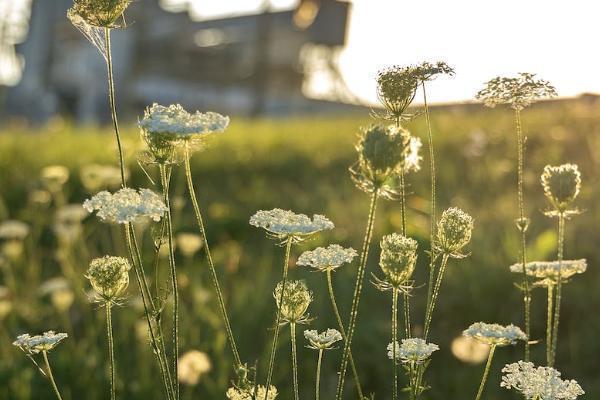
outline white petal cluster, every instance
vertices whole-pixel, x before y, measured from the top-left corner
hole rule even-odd
[[[0,224],[0,239],[11,240],[23,240],[29,233],[29,227],[26,223],[16,220],[6,220]]]
[[[185,140],[193,136],[225,131],[229,123],[229,118],[214,112],[201,113],[201,112],[190,113],[178,104],[167,106],[163,106],[155,103],[145,110],[144,117],[139,123],[139,127],[150,134],[162,135],[164,137],[169,137],[174,140],[179,139]]]
[[[179,359],[178,380],[182,383],[190,386],[194,386],[198,384],[201,377],[203,375],[210,371],[212,367],[211,361],[206,353],[196,350],[190,350],[183,354]]]
[[[334,224],[329,219],[322,215],[314,215],[312,219],[306,215],[302,214],[297,214],[289,210],[273,209],[268,211],[260,210],[251,217],[249,223],[254,226],[265,229],[269,233],[278,238],[282,238],[293,237],[300,238],[325,230],[330,230],[334,228]]]
[[[310,348],[318,350],[324,350],[331,349],[333,345],[337,342],[342,340],[342,335],[338,330],[334,329],[328,329],[320,333],[315,330],[304,330],[304,337],[308,340]]]
[[[551,284],[556,283],[560,274],[562,280],[568,279],[577,274],[580,274],[585,272],[587,268],[587,263],[585,259],[581,259],[577,260],[549,261],[534,261],[526,263],[525,266],[526,274],[532,277],[543,280],[545,282]],[[510,271],[516,273],[522,273],[522,264],[518,263],[510,266]]]
[[[576,400],[578,396],[585,394],[580,385],[574,380],[563,380],[559,371],[549,367],[535,367],[533,363],[521,361],[516,363],[508,364],[502,369],[503,374],[501,386],[508,389],[514,389],[522,393],[527,400]]]
[[[26,353],[29,354],[36,354],[40,352],[46,352],[52,350],[59,342],[68,337],[67,333],[56,333],[51,330],[39,335],[31,336],[28,334],[19,335],[13,343],[13,345],[18,347]]]
[[[527,341],[527,337],[523,331],[518,327],[512,324],[505,326],[497,324],[491,324],[482,322],[478,322],[472,324],[469,328],[463,331],[464,336],[473,338],[483,343],[493,346],[504,346],[516,343],[517,340]]]
[[[297,263],[297,265],[310,267],[320,271],[331,271],[339,267],[345,263],[351,263],[358,253],[352,248],[344,248],[337,244],[333,244],[326,247],[320,247],[310,251],[306,251],[299,256]]]
[[[268,397],[267,394],[266,387],[262,385],[258,385],[256,392],[256,398],[254,395],[255,390],[253,387],[245,389],[234,387],[229,388],[226,393],[227,400],[275,400],[278,394],[276,387],[271,385],[268,392]]]
[[[428,359],[434,351],[439,350],[439,346],[432,343],[428,343],[424,340],[420,338],[411,338],[407,339],[403,339],[399,346],[398,342],[390,343],[387,347],[389,359],[393,359],[394,353],[394,344],[395,346],[396,359],[404,363],[408,363],[412,362],[421,363]]]
[[[134,189],[128,188],[124,188],[113,194],[107,191],[100,192],[84,202],[83,206],[89,213],[97,211],[97,216],[103,221],[120,224],[124,224],[137,221],[143,218],[149,218],[157,222],[163,217],[167,209],[160,196],[149,189],[140,189],[139,192]]]
[[[420,138],[412,136],[411,135],[409,145],[409,149],[404,162],[404,172],[416,172],[421,169],[420,165],[422,158],[419,153],[422,146],[422,142]]]

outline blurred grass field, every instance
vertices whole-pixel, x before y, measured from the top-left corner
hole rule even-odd
[[[359,128],[372,122],[366,117],[265,120],[250,121],[233,118],[232,126],[192,160],[199,200],[207,218],[207,229],[242,358],[250,364],[258,360],[259,377],[264,378],[274,312],[273,287],[281,276],[283,249],[247,222],[257,209],[284,208],[308,214],[323,213],[336,224],[336,229],[292,249],[294,260],[303,250],[334,242],[359,249],[367,216],[368,196],[355,188],[346,170],[355,158],[354,145]],[[58,242],[52,230],[59,199],[44,203],[31,194],[40,192],[39,170],[48,165],[65,165],[71,174],[62,194],[65,203],[80,203],[89,196],[78,177],[81,167],[93,163],[116,165],[115,143],[109,130],[79,128],[57,120],[42,129],[5,128],[0,137],[0,221],[16,218],[32,226],[22,255],[3,262],[0,271],[3,290],[0,338],[0,399],[53,399],[47,383],[11,341],[22,332],[38,333],[48,329],[66,332],[71,336],[50,354],[54,372],[65,399],[103,399],[108,397],[104,313],[83,294],[89,285],[83,276],[91,258],[106,254],[125,255],[119,232],[91,217],[84,219],[82,232],[70,246]],[[433,320],[431,340],[441,346],[428,370],[429,399],[464,399],[474,397],[484,365],[469,365],[452,356],[449,344],[473,321],[522,324],[522,303],[507,267],[517,260],[515,141],[511,111],[471,107],[433,109],[432,118],[436,149],[439,211],[455,205],[474,215],[476,223],[468,259],[450,263]],[[600,102],[576,100],[536,105],[524,113],[527,155],[525,177],[526,209],[532,220],[529,232],[529,259],[554,259],[556,251],[556,222],[541,215],[546,203],[538,180],[545,164],[578,163],[584,186],[576,204],[586,212],[567,223],[566,258],[587,258],[589,270],[565,286],[557,366],[565,377],[578,379],[590,399],[600,398],[600,360],[599,274],[600,180]],[[233,376],[230,357],[202,249],[191,258],[177,252],[181,275],[181,351],[195,349],[208,353],[213,369],[202,376],[198,385],[183,388],[183,399],[221,399]],[[127,303],[113,311],[120,399],[160,399],[162,395],[156,363],[144,336],[137,286],[132,282]],[[353,350],[366,392],[376,392],[376,399],[390,398],[391,368],[385,349],[390,340],[389,296],[366,284]],[[421,244],[416,286],[426,284],[429,219],[429,173],[425,147],[423,169],[409,177],[408,232]],[[291,277],[305,279],[316,296],[309,313],[315,318],[310,327],[319,330],[336,326],[327,297],[324,276],[293,267]],[[375,234],[367,272],[377,272],[378,242],[382,235],[401,229],[400,204],[383,200],[377,212]],[[196,231],[181,167],[174,170],[172,191],[176,196],[174,218],[176,233]],[[484,397],[489,400],[517,398],[499,386],[501,365],[521,358],[521,347],[499,349]],[[132,123],[126,130],[124,145],[133,187],[153,187],[135,159],[142,146]],[[290,398],[289,330],[283,330],[274,378],[283,399]],[[336,271],[335,284],[342,315],[348,315],[357,263]],[[299,351],[302,398],[312,398],[317,353],[302,346]],[[48,280],[66,275],[74,300],[68,307],[39,288]],[[334,392],[340,350],[326,353],[321,387],[325,399]],[[539,288],[533,293],[534,339],[544,339],[546,293]],[[415,330],[422,324],[426,288],[416,290],[412,305]],[[408,127],[426,143],[426,130],[422,117]],[[544,342],[533,348],[534,362],[544,363]],[[151,228],[144,229],[144,247],[149,257],[152,249]],[[164,258],[159,267],[165,272],[168,264]],[[149,165],[147,172],[156,177],[156,171]]]

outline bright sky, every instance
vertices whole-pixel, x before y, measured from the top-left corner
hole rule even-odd
[[[571,96],[586,92],[600,92],[600,51],[598,51],[600,3],[596,0],[572,0],[568,2],[552,0],[439,0],[417,1],[389,0],[354,0],[347,47],[343,52],[340,62],[343,74],[351,90],[365,100],[375,101],[376,97],[374,80],[379,69],[391,64],[405,64],[426,61],[444,60],[455,68],[457,73],[453,79],[441,78],[431,88],[432,101],[441,102],[472,99],[485,81],[496,75],[510,75],[520,72],[535,72],[540,77],[551,81],[562,96]],[[189,0],[201,16],[208,17],[231,12],[254,12],[264,0]],[[295,5],[296,0],[271,0],[275,7],[289,7]]]

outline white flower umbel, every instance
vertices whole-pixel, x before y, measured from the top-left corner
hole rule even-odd
[[[585,393],[579,384],[574,380],[565,380],[561,379],[561,373],[554,368],[546,367],[535,367],[533,363],[521,361],[516,363],[508,364],[502,369],[503,374],[502,381],[500,386],[509,389],[514,389],[522,393],[527,400],[575,400]]]
[[[107,191],[100,192],[84,202],[83,207],[90,213],[97,211],[97,216],[103,221],[111,223],[124,224],[136,222],[145,218],[149,218],[157,222],[163,217],[167,209],[160,196],[149,189],[140,189],[139,192],[134,189],[128,188],[124,188],[113,194]]]
[[[31,336],[28,334],[19,335],[13,343],[13,345],[18,347],[27,354],[31,355],[52,350],[55,347],[64,339],[68,337],[67,333],[56,333],[51,330],[39,335]]]
[[[268,396],[266,388],[262,385],[258,385],[256,389],[256,398],[254,395],[255,391],[255,387],[243,388],[232,387],[227,390],[226,394],[227,400],[275,400],[278,394],[276,387],[272,385],[269,387]]]
[[[581,274],[585,272],[587,268],[587,263],[585,259],[580,259],[578,260],[548,261],[534,261],[526,263],[526,271],[527,275],[540,280],[539,284],[556,284],[559,277],[559,275],[563,282],[568,279],[577,274]],[[510,266],[510,271],[514,273],[522,273],[522,264],[514,264]]]
[[[527,340],[527,337],[520,328],[511,324],[507,326],[503,326],[498,324],[491,324],[482,322],[478,322],[472,324],[469,328],[463,331],[464,336],[473,338],[483,343],[493,346],[505,346],[514,344],[519,340]]]
[[[296,242],[300,241],[315,233],[325,230],[332,230],[335,226],[329,219],[322,215],[314,214],[312,219],[306,215],[302,214],[297,214],[289,210],[273,209],[268,211],[262,210],[257,211],[250,219],[249,223],[254,226],[265,229],[270,235],[280,240],[284,241],[291,238]]]
[[[388,358],[393,359],[394,350],[393,345],[396,345],[396,359],[404,363],[422,363],[428,359],[434,351],[439,350],[439,346],[432,343],[428,343],[424,340],[420,338],[412,338],[408,339],[402,339],[400,346],[398,342],[387,344]]]
[[[323,272],[332,271],[336,269],[345,263],[351,263],[358,254],[353,248],[343,248],[341,245],[333,244],[326,247],[320,247],[310,251],[306,251],[300,255],[296,264],[302,266],[307,266]]]
[[[422,142],[420,138],[412,136],[411,135],[409,145],[409,149],[408,153],[405,158],[404,169],[404,173],[411,172],[416,172],[421,169],[420,165],[422,158],[419,153],[422,146]]]
[[[331,349],[333,345],[337,342],[342,340],[342,335],[338,330],[334,329],[328,329],[320,333],[316,330],[304,330],[304,337],[308,340],[309,344],[309,348],[317,350],[326,350]]]

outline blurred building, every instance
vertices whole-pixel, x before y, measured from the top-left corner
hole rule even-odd
[[[233,114],[254,115],[287,115],[295,113],[342,110],[347,111],[351,106],[345,104],[354,100],[346,88],[337,69],[336,56],[346,40],[346,31],[350,8],[349,3],[333,0],[302,0],[294,10],[270,12],[267,6],[257,14],[202,21],[193,21],[187,11],[170,12],[162,8],[158,0],[139,0],[132,3],[126,14],[128,28],[113,30],[112,46],[119,112],[132,115],[151,102],[168,103],[177,102],[194,109],[209,109]],[[73,0],[32,0],[27,39],[16,48],[25,61],[21,82],[7,93],[4,110],[11,115],[20,115],[35,121],[43,121],[56,114],[73,115],[79,122],[104,121],[108,119],[106,92],[106,67],[100,53],[67,21],[66,12]],[[325,89],[330,102],[306,98],[304,89],[312,73],[327,73],[330,87]]]

